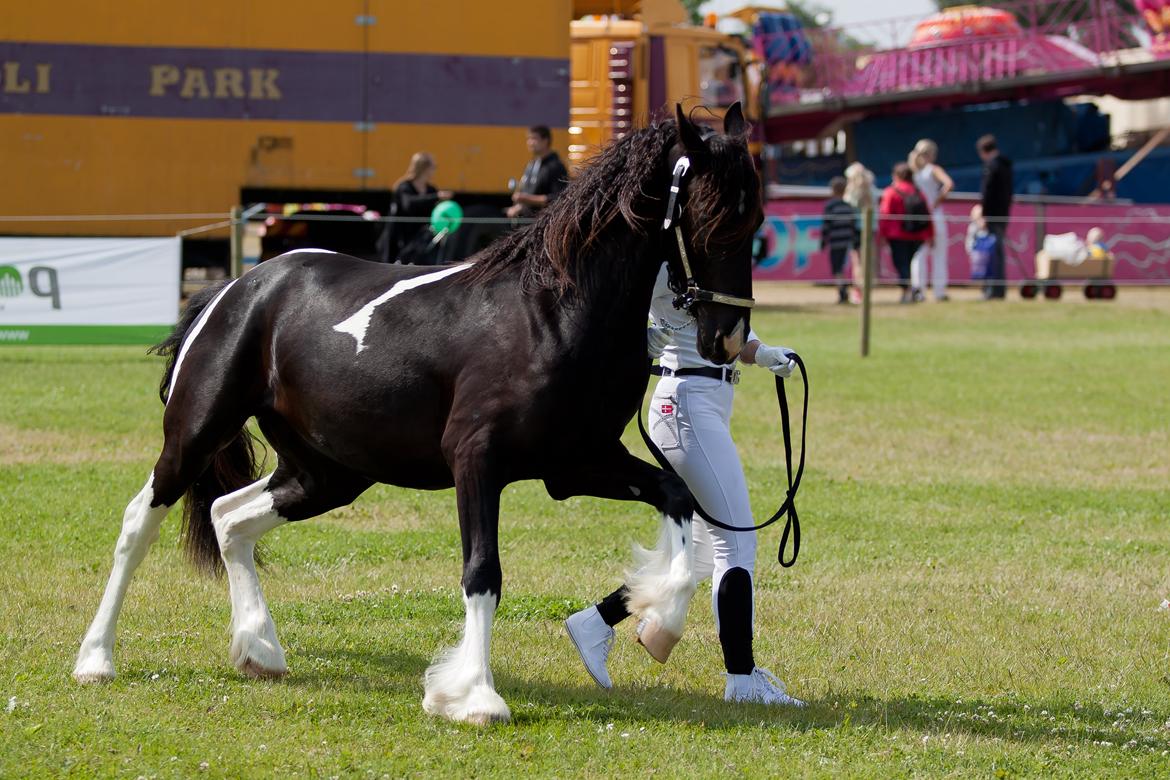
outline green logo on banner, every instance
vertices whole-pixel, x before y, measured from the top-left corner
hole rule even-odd
[[[23,281],[19,272],[15,267],[9,266],[0,266],[0,297],[14,297],[21,294],[23,290]]]

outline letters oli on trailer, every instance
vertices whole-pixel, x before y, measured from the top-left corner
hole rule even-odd
[[[278,81],[281,72],[278,68],[198,67],[182,67],[167,63],[150,65],[148,94],[153,97],[168,97],[175,96],[188,99],[201,99],[246,98],[254,100],[280,100],[283,96]],[[33,63],[18,61],[5,61],[0,64],[0,94],[50,94],[54,86],[52,79],[52,63]]]

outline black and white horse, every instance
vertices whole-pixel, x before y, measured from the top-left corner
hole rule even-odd
[[[266,677],[285,675],[287,663],[257,577],[253,554],[259,538],[275,527],[349,504],[376,481],[423,490],[455,487],[463,550],[464,633],[460,644],[441,655],[426,672],[424,710],[453,720],[480,723],[509,719],[509,708],[495,690],[489,664],[491,629],[502,580],[497,538],[501,488],[515,480],[540,479],[554,499],[585,495],[651,503],[664,517],[659,544],[629,581],[631,610],[649,622],[642,636],[679,637],[695,587],[691,527],[692,501],[683,481],[627,453],[619,438],[638,408],[646,383],[646,314],[656,273],[665,259],[677,280],[689,279],[691,308],[699,320],[699,352],[717,364],[732,361],[742,347],[751,301],[750,242],[762,219],[760,181],[746,145],[746,127],[738,104],[724,118],[724,133],[706,138],[678,109],[677,118],[642,129],[609,146],[533,224],[504,238],[465,263],[439,269],[381,265],[316,250],[293,251],[194,298],[169,340],[159,347],[172,357],[159,392],[165,402],[164,445],[146,485],[126,509],[109,582],[80,650],[73,676],[84,683],[112,679],[115,625],[129,582],[170,508],[186,494],[184,540],[196,564],[227,573],[232,606],[230,658],[244,674]],[[276,470],[259,480],[245,423],[253,416],[277,456]],[[679,230],[664,229],[668,198]]]

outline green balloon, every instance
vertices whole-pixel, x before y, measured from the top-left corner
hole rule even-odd
[[[437,234],[444,231],[453,232],[457,230],[461,224],[463,216],[463,211],[459,204],[451,200],[439,202],[432,211],[430,224],[433,231]]]

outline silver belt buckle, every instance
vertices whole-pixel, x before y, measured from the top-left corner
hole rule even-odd
[[[725,369],[727,381],[733,385],[739,384],[741,375],[740,369],[735,368],[733,369]]]

